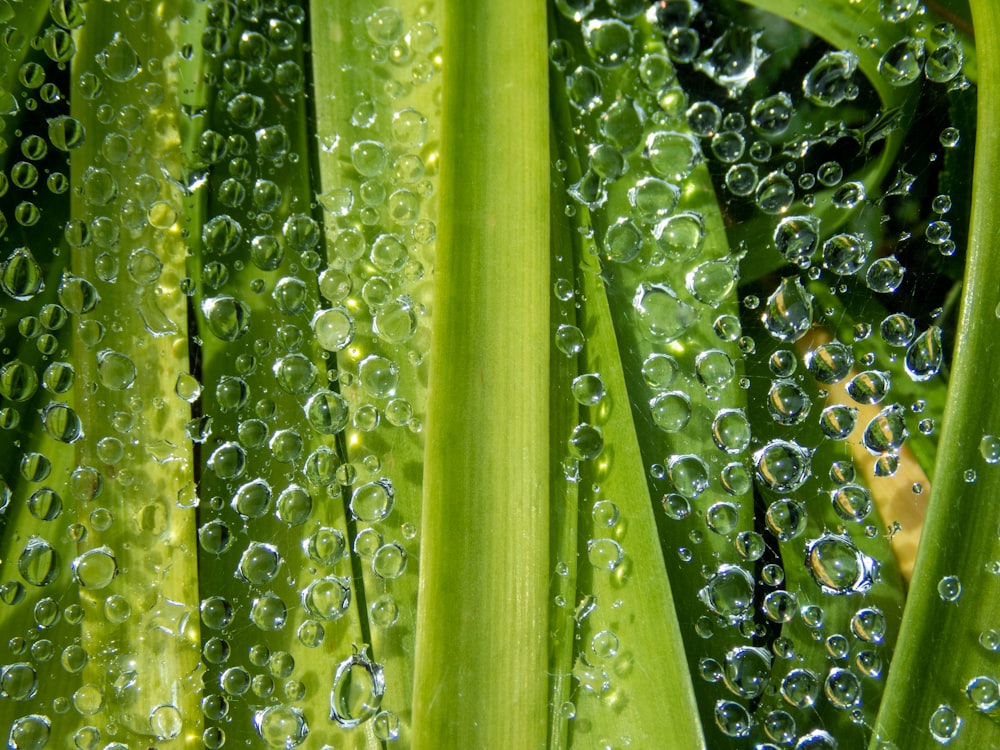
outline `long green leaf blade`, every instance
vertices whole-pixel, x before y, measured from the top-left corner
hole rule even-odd
[[[455,0],[445,5],[440,247],[437,255],[425,467],[414,699],[413,748],[544,747],[547,735],[548,544],[549,207],[547,202],[549,159],[545,11],[538,2],[474,3]]]

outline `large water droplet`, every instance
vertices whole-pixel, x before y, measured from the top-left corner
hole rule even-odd
[[[90,590],[95,590],[103,588],[110,584],[118,572],[117,562],[113,551],[106,545],[83,553],[73,560],[71,567],[74,576],[81,587]]]
[[[934,740],[943,745],[951,743],[958,735],[962,724],[962,720],[951,706],[944,704],[937,707],[929,719],[928,728]]]
[[[869,590],[876,579],[879,567],[877,561],[861,552],[847,534],[837,534],[830,532],[825,532],[819,537],[806,542],[805,557],[806,566],[815,581],[825,593],[840,595],[863,593]]]
[[[139,74],[141,67],[138,54],[126,38],[119,32],[115,32],[107,46],[96,55],[97,63],[106,76],[115,82],[123,82],[131,80]]]
[[[736,97],[753,81],[761,64],[767,56],[757,43],[763,33],[740,25],[733,25],[717,38],[711,47],[700,55],[693,66],[707,75],[718,84],[726,89],[730,97]]]
[[[855,90],[853,78],[858,62],[857,54],[847,51],[832,51],[826,53],[807,74],[803,81],[803,90],[807,99],[820,106],[833,107],[854,94]]]
[[[664,285],[643,283],[637,289],[633,299],[633,306],[637,313],[641,331],[647,339],[655,343],[668,343],[677,339],[697,320],[697,314],[691,306],[680,300],[670,288]]]
[[[768,488],[777,492],[789,492],[802,486],[809,477],[812,452],[792,441],[775,439],[754,454],[757,478]]]
[[[0,286],[8,294],[16,300],[22,301],[29,300],[44,289],[43,274],[42,268],[28,248],[21,247],[14,250],[0,268]]]
[[[776,338],[785,342],[797,341],[811,328],[813,320],[813,296],[803,287],[799,275],[783,278],[776,290],[769,296],[762,318],[765,328]]]
[[[701,495],[709,486],[709,475],[707,466],[701,458],[693,454],[673,455],[668,462],[667,473],[677,492],[688,498],[695,498]]]
[[[864,431],[863,441],[867,449],[874,454],[879,454],[898,451],[909,434],[905,420],[905,410],[899,404],[893,404],[880,411],[869,423]]]
[[[940,327],[932,325],[912,342],[907,350],[904,363],[906,371],[912,380],[919,382],[929,380],[939,372],[943,362],[942,331]]]
[[[923,70],[925,53],[923,40],[911,37],[905,37],[891,46],[880,59],[878,69],[883,78],[892,86],[905,86],[919,79]]]
[[[235,341],[247,332],[250,322],[250,310],[242,301],[230,296],[208,297],[202,303],[202,311],[209,328],[215,336],[224,341]]]
[[[772,657],[765,649],[756,647],[737,647],[727,653],[725,659],[725,670],[723,674],[723,679],[727,688],[735,694],[744,698],[755,698],[761,695],[769,683]]]
[[[773,238],[777,249],[787,261],[806,269],[811,263],[813,254],[818,250],[819,242],[820,222],[817,217],[796,215],[783,218],[776,227]]]
[[[799,424],[807,418],[811,405],[811,401],[803,389],[792,380],[776,380],[772,384],[768,394],[767,406],[772,418],[779,424],[788,425]]]
[[[819,346],[807,353],[805,359],[806,365],[809,371],[818,382],[828,385],[836,383],[842,380],[846,377],[854,363],[853,353],[849,347],[839,341],[834,341]]]
[[[267,747],[285,750],[297,747],[306,739],[309,733],[309,728],[305,717],[301,710],[294,707],[282,705],[272,705],[263,710],[257,712],[254,717],[254,725],[259,735]]]
[[[753,602],[754,578],[739,566],[721,565],[698,594],[702,602],[715,614],[733,623],[741,621],[749,615]]]
[[[331,712],[330,718],[344,728],[353,728],[373,717],[379,710],[385,688],[384,674],[382,666],[370,660],[365,651],[354,655],[339,664],[334,676],[330,697]]]
[[[49,542],[38,536],[32,535],[25,544],[17,563],[18,570],[24,580],[28,583],[35,586],[43,586],[52,581],[59,573],[59,556],[55,549]]]

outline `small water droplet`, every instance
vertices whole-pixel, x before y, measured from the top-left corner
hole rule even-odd
[[[960,580],[957,576],[944,576],[938,583],[938,593],[943,602],[953,603],[958,601],[962,593],[962,586]]]

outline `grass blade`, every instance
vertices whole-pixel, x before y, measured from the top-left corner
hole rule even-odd
[[[445,4],[443,105],[440,244],[437,255],[425,463],[415,676],[413,744],[414,748],[544,747],[547,736],[547,675],[549,526],[548,519],[549,226],[548,189],[549,152],[545,12],[538,3],[523,1],[483,5],[454,0]]]

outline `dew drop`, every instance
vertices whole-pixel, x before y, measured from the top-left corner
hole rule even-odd
[[[876,579],[879,567],[877,561],[861,552],[847,534],[837,534],[825,531],[820,537],[810,540],[806,544],[806,566],[814,580],[824,593],[839,595],[863,593],[869,590]]]
[[[371,661],[365,650],[360,654],[355,654],[339,664],[334,675],[330,698],[331,711],[330,718],[340,726],[349,729],[357,726],[371,718],[377,713],[380,707],[385,688],[384,674],[382,666]]]

